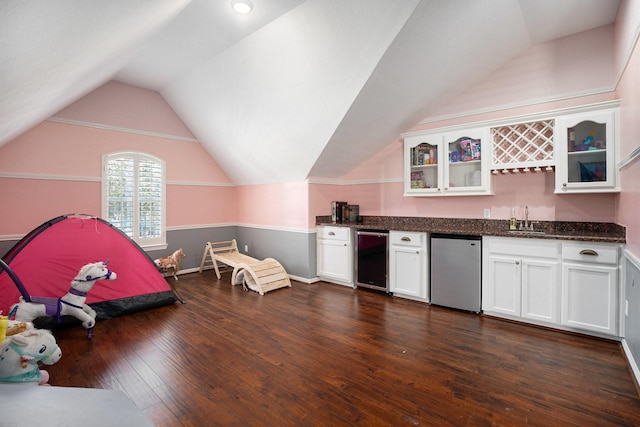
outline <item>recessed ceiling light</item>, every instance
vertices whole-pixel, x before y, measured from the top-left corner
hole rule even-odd
[[[252,2],[249,0],[234,0],[230,3],[235,11],[242,14],[246,14],[250,12],[252,10],[253,6]]]

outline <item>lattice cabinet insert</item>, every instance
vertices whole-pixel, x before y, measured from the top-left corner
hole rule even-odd
[[[531,169],[538,170],[544,169],[549,170],[555,165],[554,160],[554,119],[541,120],[508,125],[490,128],[493,144],[493,152],[491,169],[492,173],[522,170],[527,171]]]

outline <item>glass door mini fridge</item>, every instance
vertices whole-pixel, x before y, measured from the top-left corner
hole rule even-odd
[[[355,286],[360,287],[383,291],[389,293],[388,254],[388,231],[368,230],[358,230],[356,233],[356,241]]]

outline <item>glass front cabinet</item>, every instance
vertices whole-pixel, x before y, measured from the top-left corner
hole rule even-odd
[[[616,141],[618,134],[618,108],[609,109],[559,117],[556,123],[556,194],[607,192],[615,192],[620,191],[617,173]]]
[[[490,150],[488,129],[484,128],[477,128],[441,133],[418,132],[403,135],[404,139],[404,162],[405,166],[404,189],[404,196],[431,196],[482,195],[491,194],[489,166]]]

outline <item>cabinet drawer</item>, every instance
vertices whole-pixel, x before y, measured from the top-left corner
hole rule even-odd
[[[348,227],[340,227],[324,226],[318,228],[318,239],[334,240],[349,241],[351,229]]]
[[[552,240],[522,238],[500,237],[485,237],[482,242],[488,249],[491,254],[501,254],[519,257],[534,257],[558,259],[561,253],[560,243]]]
[[[562,248],[562,260],[578,261],[601,264],[618,264],[618,246],[612,246],[583,242],[581,243],[563,243]]]
[[[426,244],[426,233],[416,232],[390,231],[390,245],[402,246],[421,247]]]

